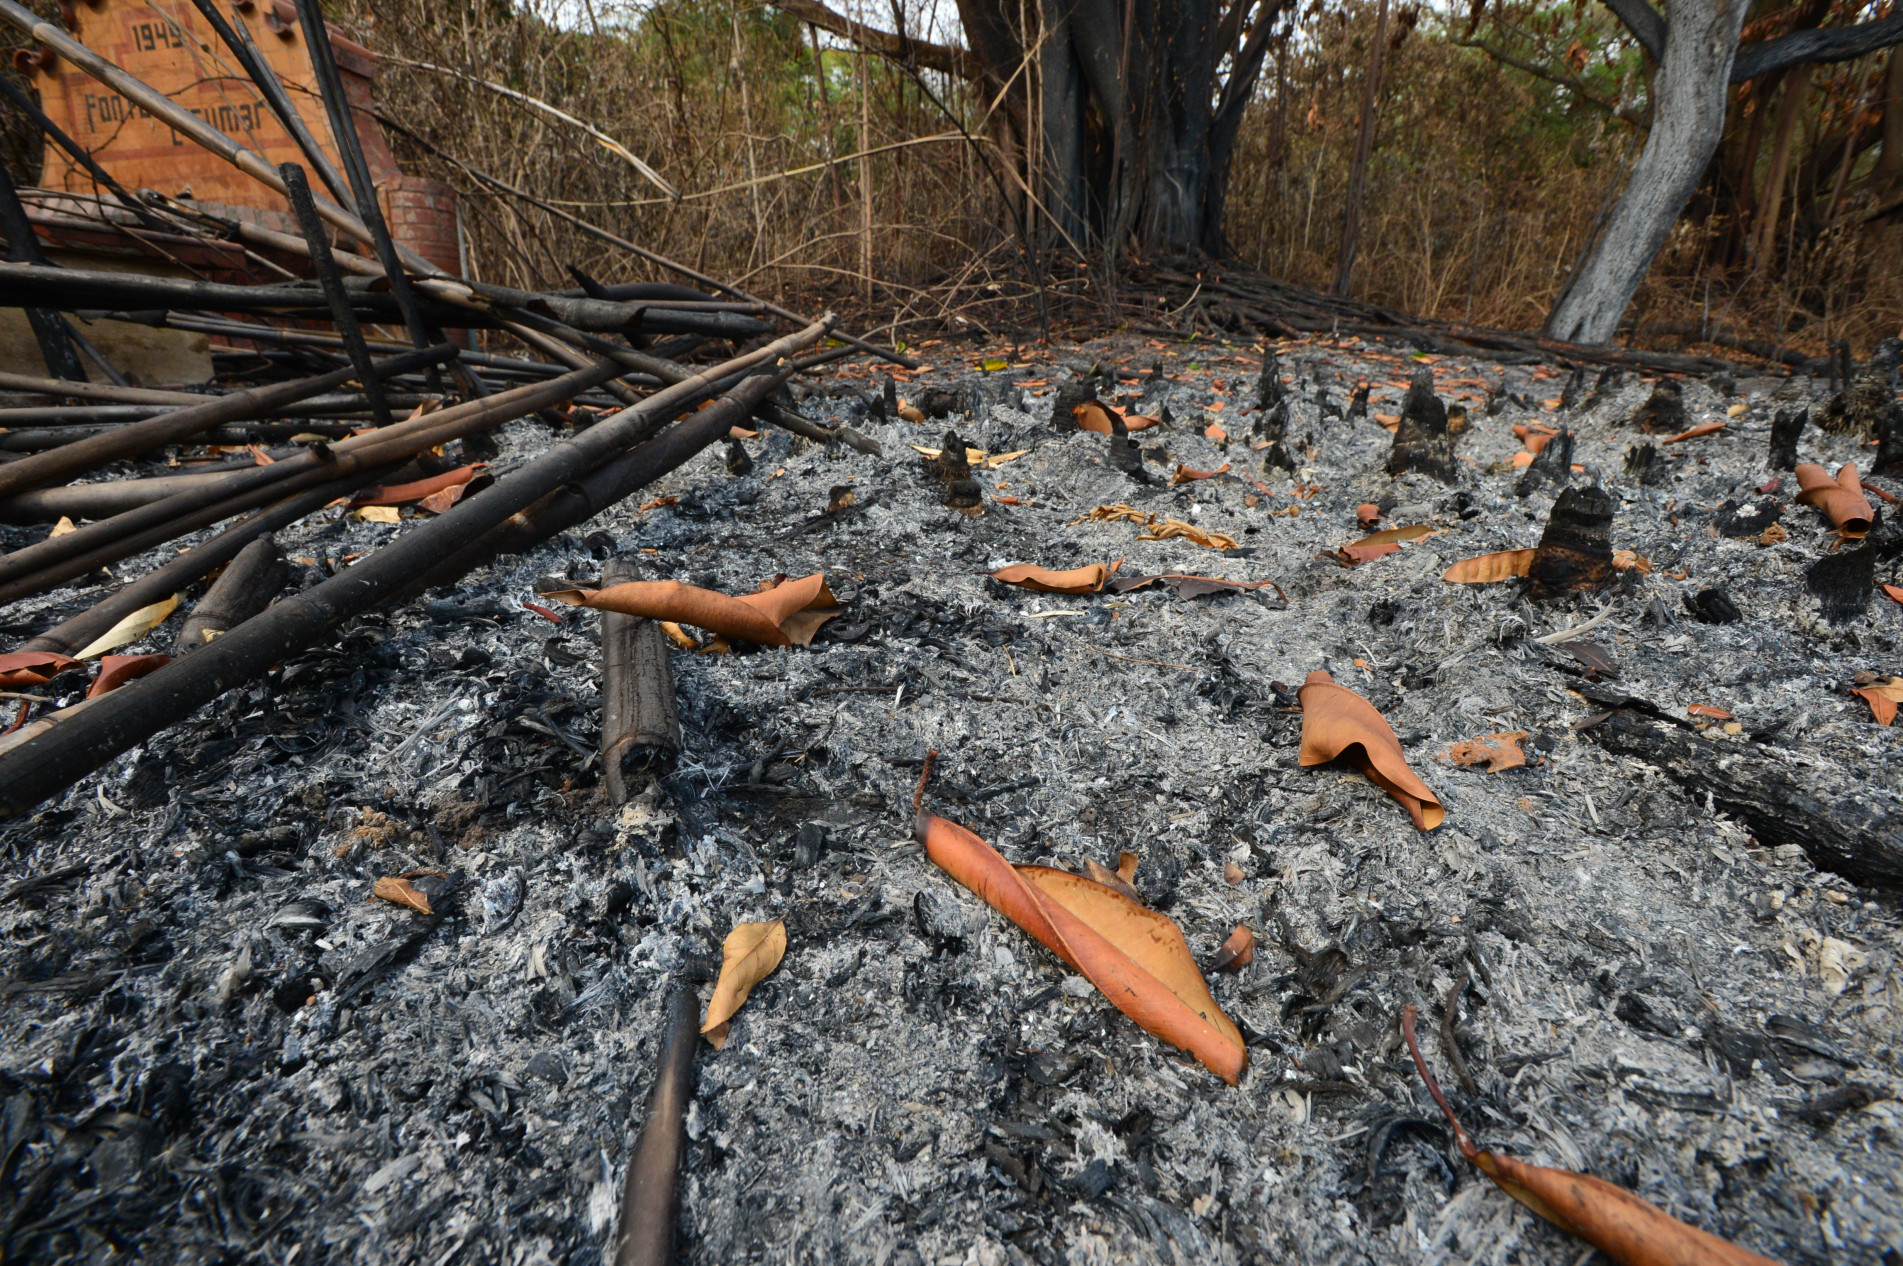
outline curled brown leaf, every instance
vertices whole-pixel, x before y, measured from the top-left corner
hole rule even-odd
[[[1833,480],[1822,466],[1811,463],[1798,464],[1795,471],[1800,487],[1797,501],[1817,508],[1845,535],[1861,535],[1871,530],[1875,512],[1864,495],[1856,466],[1850,462],[1841,467]]]
[[[408,878],[401,876],[383,876],[374,881],[372,896],[415,910],[428,916],[433,912],[427,895],[413,887]]]
[[[1110,1001],[1146,1031],[1194,1055],[1207,1068],[1234,1086],[1247,1064],[1248,1051],[1239,1031],[1215,1003],[1176,923],[1110,888],[1085,877],[1036,866],[1014,867],[981,838],[951,821],[920,811],[915,828],[931,859],[953,878],[1008,917],[1097,987]]]
[[[1244,925],[1238,924],[1220,948],[1212,964],[1212,970],[1218,972],[1237,970],[1252,962],[1256,943],[1255,935]]]
[[[107,693],[128,681],[150,674],[170,663],[173,657],[169,654],[155,653],[139,655],[108,655],[100,658],[98,671],[86,694],[86,698],[91,699]]]
[[[549,591],[545,596],[569,604],[704,628],[724,638],[736,638],[771,646],[808,645],[821,625],[841,612],[821,573],[775,584],[763,591],[736,597],[672,581],[636,581],[597,590],[579,589]]]
[[[1376,709],[1361,695],[1334,682],[1329,672],[1310,672],[1299,692],[1303,715],[1299,762],[1303,768],[1324,764],[1339,758],[1351,761],[1371,780],[1397,799],[1408,811],[1417,828],[1432,830],[1443,822],[1446,813],[1436,797],[1408,765],[1395,733]]]
[[[1004,583],[1043,592],[1068,595],[1077,595],[1098,592],[1121,563],[1120,559],[1108,564],[1093,564],[1063,571],[1056,571],[1026,563],[1013,564],[990,573],[992,578]]]

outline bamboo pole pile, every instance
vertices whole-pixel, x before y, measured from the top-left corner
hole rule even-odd
[[[104,595],[0,651],[0,678],[21,705],[0,742],[0,814],[21,816],[140,742],[381,603],[399,602],[584,521],[756,418],[817,441],[877,449],[858,434],[817,425],[772,397],[793,373],[868,350],[905,364],[905,358],[748,295],[628,241],[625,249],[702,287],[640,283],[529,291],[462,280],[396,244],[382,219],[316,3],[297,4],[341,163],[332,164],[250,38],[198,3],[307,161],[274,164],[11,0],[0,0],[0,19],[288,201],[299,233],[212,220],[166,198],[127,192],[21,93],[8,97],[105,190],[87,224],[138,241],[204,241],[299,265],[257,285],[55,266],[41,250],[18,188],[0,181],[0,229],[9,239],[0,271],[0,304],[25,310],[47,370],[0,373],[0,391],[30,400],[0,411],[0,523],[58,523],[53,533],[0,555],[0,603],[18,604],[178,541],[176,553],[141,575],[122,572]],[[304,592],[281,597],[287,571],[273,535],[343,499],[425,488],[447,495],[385,543]],[[246,375],[173,391],[132,386],[84,339],[79,318],[110,317],[254,346]],[[170,663],[71,706],[53,711],[59,673],[130,640],[203,584]],[[531,415],[560,426],[556,442],[510,470],[487,471],[444,455],[493,453],[487,433]],[[444,331],[496,331],[528,348],[528,356],[474,350]],[[238,461],[205,448],[244,446]]]

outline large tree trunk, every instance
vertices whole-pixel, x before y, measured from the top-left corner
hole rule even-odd
[[[1704,173],[1722,136],[1728,85],[1747,0],[1671,0],[1664,54],[1654,86],[1653,128],[1601,238],[1549,318],[1546,331],[1555,338],[1589,344],[1607,342]]]

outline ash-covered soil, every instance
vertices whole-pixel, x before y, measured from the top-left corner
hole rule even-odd
[[[1688,427],[1745,406],[1722,433],[1660,447],[1663,479],[1642,485],[1624,467],[1651,384],[1633,377],[1562,414],[1554,370],[1431,358],[1441,395],[1472,408],[1455,484],[1383,473],[1391,437],[1375,420],[1332,417],[1366,375],[1375,415],[1396,413],[1410,358],[1366,345],[1283,344],[1296,472],[1269,469],[1249,446],[1254,350],[1106,341],[993,372],[949,346],[900,395],[953,413],[923,426],[867,414],[880,374],[824,379],[802,407],[878,438],[883,459],[765,434],[738,476],[718,448],[578,533],[472,577],[455,593],[371,619],[176,727],[5,832],[0,971],[1,1214],[6,1260],[593,1263],[607,1259],[632,1122],[643,1106],[670,981],[703,981],[734,921],[785,918],[788,956],[739,1013],[724,1051],[703,1047],[681,1187],[683,1260],[927,1264],[1318,1261],[1576,1263],[1583,1246],[1539,1221],[1459,1160],[1398,1039],[1401,1007],[1418,1005],[1425,1049],[1481,1145],[1619,1182],[1687,1221],[1787,1262],[1894,1262],[1903,1250],[1897,903],[1771,847],[1655,771],[1593,743],[1577,657],[1539,638],[1590,619],[1625,691],[1682,718],[1695,703],[1732,713],[1705,733],[1787,766],[1848,776],[1893,805],[1903,790],[1903,749],[1847,686],[1903,671],[1903,607],[1879,595],[1861,616],[1825,624],[1802,574],[1834,541],[1765,464],[1773,410],[1822,400],[1821,383],[1684,383]],[[1139,853],[1136,888],[1180,924],[1202,963],[1238,922],[1260,938],[1253,964],[1211,985],[1251,1039],[1251,1067],[1235,1089],[1143,1033],[1035,943],[937,870],[911,840],[911,788],[935,747],[934,806],[1018,860],[1072,867]],[[610,553],[634,556],[649,574],[744,593],[773,575],[824,572],[847,607],[810,648],[673,657],[687,752],[624,811],[597,792],[598,617],[570,610],[560,627],[523,608],[541,576],[594,580]],[[1460,557],[1537,543],[1555,488],[1516,497],[1512,422],[1563,420],[1579,432],[1574,483],[1601,479],[1619,501],[1613,543],[1651,561],[1596,596],[1535,605],[1510,585],[1451,586],[1439,574]],[[1431,834],[1352,768],[1298,768],[1293,688],[1321,668],[1380,708],[1448,815]],[[1050,428],[1054,390],[1098,362],[1143,375],[1117,388],[1172,423],[1140,434],[1148,484],[1114,466],[1106,436]],[[1281,585],[1189,599],[1166,587],[1068,598],[1000,587],[986,571],[1017,560],[1064,568],[1122,558],[1123,574],[1183,571]],[[310,581],[398,530],[330,513],[282,539]],[[979,473],[983,513],[962,514],[910,443],[937,448],[948,426],[971,448],[1024,455]],[[1437,532],[1351,570],[1319,556],[1357,538],[1360,502]],[[1528,765],[1493,774],[1438,759],[1457,740],[1525,729]],[[1116,502],[1234,537],[1227,554],[1086,515]],[[1780,503],[1783,541],[1718,532],[1725,501]],[[369,898],[376,877],[424,870],[435,917]],[[1812,427],[1799,450],[1832,468],[1869,450]],[[1681,599],[1719,585],[1743,622],[1701,623]],[[1472,1090],[1454,1078],[1441,1023],[1453,995]],[[70,591],[8,613],[23,629],[86,599]],[[531,421],[509,432],[504,462],[550,442]],[[1176,467],[1228,474],[1171,487]]]

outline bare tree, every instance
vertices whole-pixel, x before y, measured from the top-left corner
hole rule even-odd
[[[1553,337],[1587,344],[1610,341],[1626,309],[1703,176],[1723,134],[1729,85],[1805,64],[1842,61],[1903,43],[1903,13],[1869,23],[1801,30],[1782,37],[1740,45],[1739,37],[1749,0],[1668,0],[1664,17],[1645,0],[1605,0],[1659,66],[1653,85],[1652,130],[1602,233],[1553,308],[1545,330]]]

